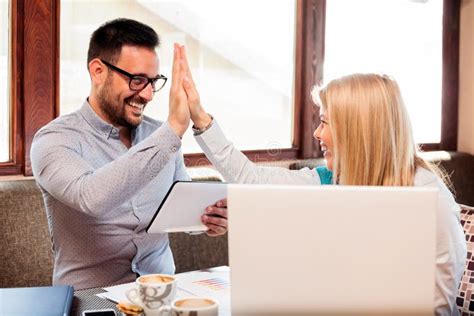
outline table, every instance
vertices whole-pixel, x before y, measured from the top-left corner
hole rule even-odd
[[[221,277],[228,286],[229,272],[229,266],[222,266],[206,269],[181,273],[176,275],[180,284],[184,288],[186,293],[193,293],[199,296],[206,296],[215,298],[220,302],[219,309],[220,315],[225,316],[230,315],[230,296],[229,292],[224,292],[223,296],[218,296],[217,292],[210,294],[206,293],[202,294],[198,292],[190,285],[196,278],[200,280],[203,278],[211,278],[213,279]],[[116,303],[100,297],[96,296],[96,294],[107,292],[102,288],[91,288],[93,289],[78,290],[74,292],[74,296],[71,313],[72,316],[82,316],[82,312],[85,310],[110,309],[114,309],[117,313],[117,315],[121,315],[119,311],[116,307]],[[213,273],[209,275],[208,273]]]

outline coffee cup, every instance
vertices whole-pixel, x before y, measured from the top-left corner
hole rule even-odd
[[[187,297],[174,300],[170,306],[163,306],[159,309],[159,313],[156,315],[163,316],[218,316],[218,303],[215,299],[204,297]]]
[[[159,315],[159,308],[170,304],[176,296],[177,282],[174,276],[163,274],[151,274],[147,275],[143,275],[136,279],[137,288],[132,288],[126,291],[127,298],[133,303],[142,307],[146,316],[154,316]]]

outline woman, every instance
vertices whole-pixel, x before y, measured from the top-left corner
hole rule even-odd
[[[444,176],[438,169],[419,156],[413,137],[409,117],[404,105],[399,88],[396,82],[388,76],[373,74],[354,74],[334,80],[321,89],[313,89],[312,94],[313,100],[320,108],[321,123],[313,135],[320,144],[325,157],[326,167],[320,167],[313,170],[306,168],[297,171],[280,168],[258,166],[250,161],[227,140],[217,123],[203,109],[188,66],[184,60],[187,76],[182,83],[188,97],[191,119],[193,120],[196,139],[208,158],[227,181],[243,183],[304,184],[376,185],[381,186],[418,186],[435,187],[439,189],[439,198],[437,235],[435,314],[440,315],[458,315],[455,300],[464,267],[467,252],[463,232],[459,218],[459,208],[443,180]]]

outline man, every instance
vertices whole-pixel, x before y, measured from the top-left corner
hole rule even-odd
[[[182,86],[186,74],[180,48],[175,43],[170,96],[170,113],[167,121],[163,123],[144,116],[143,111],[148,102],[152,100],[155,93],[163,87],[167,79],[159,73],[159,60],[155,50],[159,44],[159,38],[155,31],[146,25],[129,19],[116,19],[101,26],[92,35],[89,46],[87,63],[91,79],[90,95],[78,111],[55,119],[36,134],[32,144],[31,157],[34,176],[43,193],[53,243],[54,257],[53,284],[73,284],[77,290],[133,281],[138,274],[157,273],[174,273],[174,264],[167,234],[146,234],[145,230],[158,206],[173,182],[177,180],[188,180],[181,151],[181,138],[189,125],[190,117],[186,94]],[[203,223],[209,227],[208,235],[215,236],[226,233],[226,209],[216,206],[208,208],[209,215],[218,214],[225,218],[203,216]]]

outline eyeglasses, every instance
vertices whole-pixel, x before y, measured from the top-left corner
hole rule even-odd
[[[149,78],[145,76],[137,75],[132,74],[109,63],[101,59],[102,64],[103,63],[108,67],[113,70],[129,78],[129,88],[133,91],[141,91],[146,88],[147,84],[151,84],[153,92],[157,92],[163,88],[167,80],[166,76],[160,74],[154,78]]]

